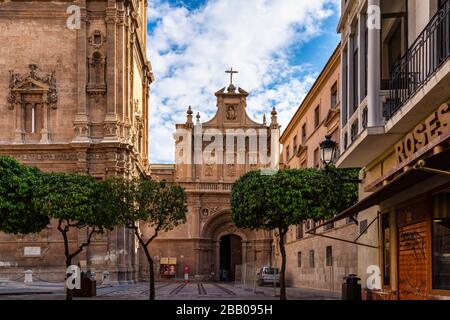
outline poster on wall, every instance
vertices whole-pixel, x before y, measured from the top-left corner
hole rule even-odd
[[[176,274],[176,269],[177,259],[175,258],[162,257],[160,261],[160,274],[164,276],[175,276]]]

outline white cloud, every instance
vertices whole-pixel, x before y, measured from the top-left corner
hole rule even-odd
[[[195,112],[201,112],[203,122],[210,118],[216,110],[214,92],[227,85],[228,81],[224,71],[231,66],[239,71],[235,83],[250,93],[247,112],[261,122],[263,113],[269,114],[273,105],[279,110],[280,123],[286,125],[314,80],[315,72],[309,65],[291,65],[289,57],[291,45],[301,46],[321,33],[321,22],[332,14],[329,3],[336,4],[336,0],[210,0],[205,6],[193,11],[180,7],[171,6],[166,0],[149,1],[148,20],[156,25],[148,40],[148,50],[156,80],[151,87],[150,148],[151,162],[173,162],[174,152],[172,133],[175,129],[175,123],[184,123],[187,106],[191,105]]]

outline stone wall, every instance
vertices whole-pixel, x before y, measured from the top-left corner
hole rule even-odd
[[[287,237],[286,251],[287,255],[287,265],[286,276],[287,284],[293,286],[328,290],[335,291],[340,291],[344,276],[357,273],[357,245],[313,235],[304,234],[304,238],[297,240],[296,237],[295,227]],[[322,231],[321,228],[316,232],[328,236],[351,241],[356,240],[358,227],[354,224],[348,224],[345,220],[336,223],[336,227],[328,231]],[[330,245],[332,249],[332,258],[331,265],[327,267],[326,260],[326,249]],[[314,250],[314,266],[310,267],[310,251]],[[281,255],[277,253],[277,261],[279,267],[281,264]],[[301,251],[301,265],[299,268],[298,255]]]

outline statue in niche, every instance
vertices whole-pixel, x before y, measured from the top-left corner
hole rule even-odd
[[[106,94],[105,71],[105,59],[101,53],[97,51],[95,51],[92,56],[89,60],[89,69],[88,78],[89,76],[88,82],[87,91],[89,95],[102,95]]]
[[[207,208],[203,208],[201,212],[201,217],[202,221],[206,220],[207,217],[208,219],[209,211]]]
[[[213,176],[213,165],[211,164],[206,164],[205,167],[205,176]]]
[[[205,176],[209,176],[207,177],[213,176],[213,161],[211,157],[212,156],[209,156],[205,164],[204,171]]]
[[[236,168],[235,164],[227,164],[227,170],[228,176],[232,177],[236,175]]]

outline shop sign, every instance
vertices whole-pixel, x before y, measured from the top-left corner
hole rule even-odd
[[[418,151],[437,138],[450,130],[450,103],[446,103],[442,105],[424,121],[420,123],[399,142],[395,146],[396,157],[398,164],[413,156]]]

